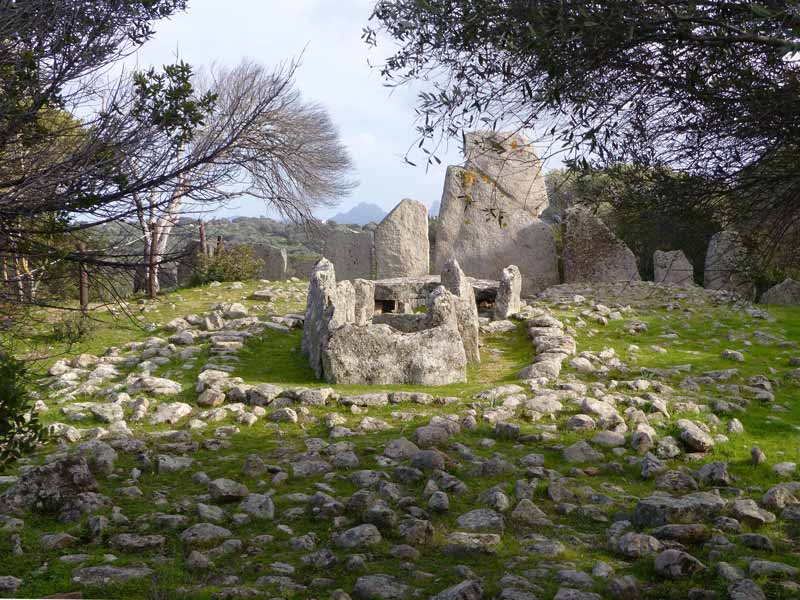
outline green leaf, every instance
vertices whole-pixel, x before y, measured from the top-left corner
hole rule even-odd
[[[751,4],[751,9],[754,15],[763,18],[769,18],[774,17],[772,13],[766,6],[756,3]]]

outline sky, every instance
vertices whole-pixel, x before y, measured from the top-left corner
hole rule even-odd
[[[391,40],[382,40],[377,50],[369,48],[361,39],[362,30],[367,24],[375,0],[189,0],[188,10],[168,20],[156,23],[156,35],[128,60],[128,67],[144,68],[172,63],[179,57],[198,69],[214,65],[233,66],[246,58],[270,67],[303,54],[302,64],[296,76],[297,86],[305,98],[319,102],[327,108],[354,162],[359,187],[335,209],[321,211],[315,216],[324,219],[362,202],[374,203],[388,211],[404,198],[416,199],[430,206],[440,199],[447,164],[459,164],[462,160],[458,141],[451,142],[446,152],[439,152],[443,164],[426,169],[422,153],[411,153],[410,158],[420,166],[408,166],[403,159],[416,140],[414,109],[419,88],[387,89],[377,69],[370,67],[368,61],[377,63],[392,51]],[[273,216],[259,199],[242,199],[216,212],[218,216]]]

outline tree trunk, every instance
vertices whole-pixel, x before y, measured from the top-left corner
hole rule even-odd
[[[148,287],[148,297],[151,299],[156,299],[159,290],[158,275],[159,254],[157,248],[158,228],[156,222],[151,222],[150,226],[151,238],[151,242],[149,255],[147,283]]]
[[[200,254],[203,256],[208,256],[209,251],[207,243],[205,224],[201,219],[199,226],[200,246]]]
[[[85,265],[83,263],[79,263],[79,294],[80,310],[84,315],[88,313],[89,297],[89,283],[88,272]],[[83,243],[78,244],[78,249],[82,254],[86,254],[86,244]]]

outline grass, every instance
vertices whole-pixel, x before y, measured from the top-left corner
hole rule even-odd
[[[306,551],[291,549],[288,538],[315,532],[325,548],[334,524],[308,508],[294,518],[235,525],[231,519],[237,505],[225,506],[227,526],[247,549],[244,553],[214,559],[214,569],[203,575],[188,573],[178,535],[146,525],[146,516],[156,511],[186,515],[191,524],[198,520],[192,506],[207,490],[184,473],[166,474],[145,470],[136,484],[144,494],[134,499],[116,493],[136,465],[131,456],[121,452],[113,479],[100,481],[101,489],[134,525],[110,528],[109,535],[123,531],[166,534],[169,542],[162,554],[130,555],[110,549],[106,544],[88,545],[86,520],[68,526],[47,515],[28,515],[22,535],[25,556],[12,557],[7,536],[0,536],[0,554],[5,558],[1,574],[12,574],[25,579],[19,594],[32,597],[80,589],[70,580],[73,567],[57,560],[62,553],[82,552],[91,555],[85,565],[102,564],[110,551],[118,557],[113,565],[146,564],[157,572],[154,580],[132,582],[128,585],[84,590],[89,597],[211,598],[224,587],[220,574],[236,574],[248,586],[260,576],[274,574],[270,564],[282,560],[298,567],[293,579],[307,586],[321,576],[335,582],[309,591],[269,590],[285,598],[324,597],[335,587],[350,591],[361,572],[351,572],[346,565],[347,552],[333,548],[339,562],[321,571],[301,563]],[[601,378],[579,374],[566,366],[562,377],[587,383],[623,381],[640,377],[640,369],[690,364],[693,377],[714,369],[737,368],[740,375],[730,382],[740,385],[761,374],[773,381],[776,403],[752,402],[745,412],[721,416],[720,432],[733,415],[741,420],[746,432],[717,445],[705,461],[726,460],[738,487],[755,499],[781,479],[767,466],[782,461],[800,462],[800,386],[784,378],[790,357],[800,355],[800,349],[757,342],[756,330],[800,342],[800,308],[769,308],[775,322],[758,321],[731,307],[694,306],[692,311],[668,310],[664,302],[650,301],[603,327],[588,321],[575,306],[553,309],[567,325],[588,324],[575,330],[579,351],[612,348],[631,369]],[[463,563],[484,579],[487,598],[500,592],[499,576],[553,564],[588,571],[600,559],[615,567],[617,575],[633,574],[645,583],[644,599],[685,599],[691,586],[713,589],[725,597],[725,584],[711,572],[682,582],[663,582],[654,572],[652,559],[627,563],[606,546],[606,529],[613,520],[631,515],[637,499],[653,493],[653,482],[641,480],[638,464],[606,455],[620,467],[577,474],[574,486],[609,522],[597,522],[577,512],[562,516],[547,495],[546,481],[535,486],[534,501],[555,522],[553,527],[527,529],[510,523],[495,556],[454,559],[441,553],[441,544],[461,513],[482,506],[478,496],[493,486],[502,486],[510,497],[520,473],[482,477],[473,473],[474,464],[449,447],[450,472],[468,485],[469,493],[462,497],[451,495],[451,512],[434,518],[437,534],[433,544],[420,548],[421,557],[408,569],[388,554],[391,547],[402,542],[397,531],[385,531],[383,543],[366,551],[368,573],[389,573],[421,590],[420,597],[427,597],[462,580],[454,568]],[[310,438],[329,438],[322,417],[337,411],[354,431],[365,414],[389,422],[390,430],[350,438],[363,469],[377,469],[375,456],[387,441],[405,436],[437,414],[462,414],[474,405],[474,394],[490,387],[516,381],[514,374],[531,361],[531,346],[521,323],[513,333],[483,337],[482,363],[470,368],[467,383],[423,390],[434,395],[459,397],[460,404],[440,406],[396,405],[356,413],[343,406],[309,407],[309,416],[299,424],[258,423],[237,433],[227,446],[212,450],[202,442],[214,438],[215,427],[234,424],[231,418],[190,433],[198,448],[187,453],[210,478],[225,477],[239,481],[256,493],[273,489],[277,515],[300,505],[289,500],[292,493],[311,494],[332,485],[337,499],[345,501],[356,489],[347,470],[337,469],[331,477],[291,478],[283,485],[241,474],[242,465],[250,453],[285,470]],[[286,334],[269,331],[247,343],[234,374],[249,383],[269,382],[286,387],[312,387],[326,385],[315,380],[300,347],[301,331]],[[519,421],[524,434],[540,432],[553,425],[559,428],[559,441],[522,443],[494,438],[491,425],[480,420],[476,431],[463,431],[453,439],[484,460],[499,454],[513,464],[531,451],[544,455],[546,467],[570,476],[574,468],[564,461],[560,448],[587,435],[564,432],[564,421],[578,409],[569,406],[568,414],[540,422]],[[302,304],[293,298],[265,311],[247,297],[260,285],[248,282],[243,290],[204,287],[170,294],[148,309],[143,320],[159,324],[192,312],[205,312],[218,302],[241,301],[262,317],[301,310]],[[800,530],[781,521],[758,530],[777,544],[774,555],[737,545],[720,557],[743,568],[749,555],[800,566]],[[108,346],[145,339],[154,333],[109,322],[96,336],[70,351],[100,353]],[[567,552],[555,560],[526,553],[518,535],[539,534],[563,541]],[[666,379],[676,393],[699,402],[730,397],[733,389],[704,384],[698,393],[681,388],[685,373]],[[84,540],[79,546],[45,554],[39,547],[41,535],[65,530]],[[188,371],[177,360],[162,368],[191,388],[208,356],[205,352]],[[789,599],[794,592],[777,581],[760,581],[770,599]],[[171,429],[137,424],[153,455],[169,451],[145,434]],[[423,509],[426,478],[402,487]],[[541,598],[552,598],[559,586],[552,576],[536,580]],[[769,456],[768,465],[751,466],[749,449],[756,444]],[[42,338],[31,340],[30,354],[60,349]],[[727,348],[744,351],[745,362],[735,364],[719,356]],[[365,386],[333,386],[341,396],[376,390]],[[626,325],[633,318],[647,323],[647,331],[633,336]],[[264,533],[275,537],[263,546],[248,548],[253,537]],[[708,548],[692,547],[689,552],[711,565]],[[31,459],[35,464],[56,448],[50,445]],[[421,389],[410,386],[379,386],[382,391]],[[183,400],[193,404],[195,392],[187,391]],[[291,536],[277,527],[279,523],[292,528]],[[605,595],[603,583],[598,581],[594,591]],[[53,409],[46,419],[57,420],[59,412]],[[675,460],[670,468],[685,466]]]
[[[307,358],[301,352],[302,331],[295,330],[288,334],[268,331],[258,338],[250,341],[239,355],[240,361],[234,374],[249,383],[267,382],[287,387],[332,387],[343,396],[369,392],[378,389],[386,391],[420,391],[418,386],[400,385],[378,386],[332,385],[316,380]],[[532,360],[532,349],[524,328],[521,324],[511,335],[483,336],[484,349],[481,364],[469,366],[467,383],[424,388],[425,392],[438,396],[467,398],[492,384],[515,381],[515,374]]]

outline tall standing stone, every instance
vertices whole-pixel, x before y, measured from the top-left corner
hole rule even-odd
[[[430,271],[429,259],[430,251],[428,233],[428,210],[425,205],[414,200],[404,199],[385,217],[375,230],[374,245],[377,279],[385,279],[399,277],[415,277],[428,275]]]
[[[566,283],[604,283],[641,280],[634,254],[623,241],[616,237],[601,220],[584,207],[572,207],[566,211],[565,217],[563,259],[564,263],[564,277]]]
[[[322,258],[317,263],[311,275],[308,290],[302,342],[301,349],[309,358],[309,362],[317,377],[322,377],[322,340],[328,336],[327,323],[324,318],[325,308],[330,301],[331,294],[335,293],[336,283],[336,277],[334,266],[329,260]]]
[[[440,271],[448,260],[454,257],[469,276],[492,280],[508,264],[517,264],[523,276],[523,294],[532,294],[559,283],[555,242],[551,227],[538,218],[548,203],[540,161],[526,139],[520,135],[485,132],[467,134],[465,152],[467,159],[464,167],[450,166],[447,170],[437,226],[433,268]]]
[[[510,265],[504,269],[499,284],[494,313],[495,319],[500,320],[507,319],[519,313],[522,307],[520,295],[522,284],[522,277],[518,268],[514,265]]]
[[[761,297],[760,302],[764,304],[787,305],[800,305],[800,283],[790,278],[786,278],[783,282],[768,289]]]
[[[355,324],[360,325],[366,325],[371,322],[375,309],[375,285],[374,281],[361,279],[355,279],[352,283],[354,288],[355,296],[355,303],[354,307],[355,315]]]
[[[541,162],[530,142],[522,135],[515,133],[483,131],[466,133],[465,138],[466,169],[476,172],[483,179],[487,179],[494,183],[498,191],[534,216],[539,216],[548,206],[549,202],[542,170]]]
[[[334,265],[324,257],[318,261],[309,284],[301,350],[309,356],[309,362],[317,377],[323,377],[323,353],[331,332],[345,325],[355,323],[355,311],[356,297],[354,285],[349,281],[336,282],[336,276]]]
[[[468,362],[480,362],[479,339],[479,317],[473,289],[457,260],[452,259],[445,264],[441,274],[441,285],[457,299],[458,329],[463,343],[466,356]]]
[[[657,250],[654,254],[654,279],[655,283],[669,284],[680,286],[691,286],[694,282],[694,275],[692,266],[682,251],[678,250],[669,252]]]
[[[323,253],[324,257],[333,263],[340,280],[350,280],[358,278],[367,279],[374,279],[373,232],[369,230],[357,230],[346,227],[335,227],[326,233]]]
[[[288,278],[288,254],[286,248],[281,248],[267,244],[256,243],[250,245],[256,257],[261,259],[264,263],[259,274],[260,278],[272,281],[281,281]]]
[[[746,268],[747,252],[737,232],[730,230],[724,230],[711,237],[706,255],[704,277],[704,287],[713,290],[725,290],[739,294],[745,299],[752,300],[755,295],[755,286]]]

